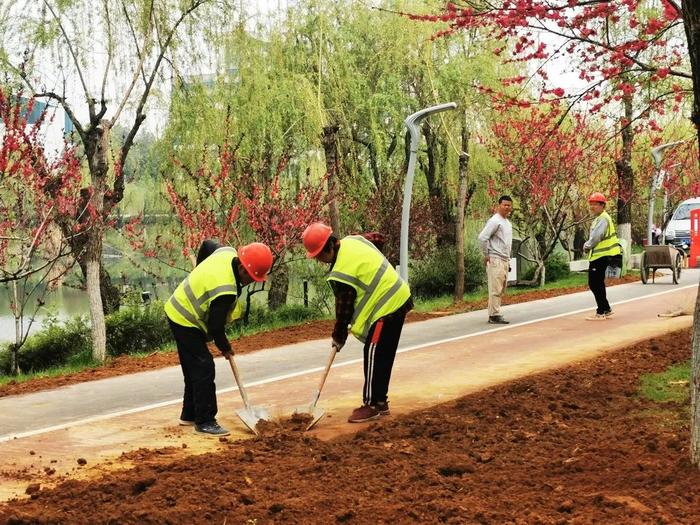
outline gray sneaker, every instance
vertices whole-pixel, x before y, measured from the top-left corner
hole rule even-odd
[[[218,437],[225,436],[229,435],[231,433],[228,430],[222,427],[215,420],[213,421],[197,425],[195,425],[195,432],[200,434],[204,434]]]

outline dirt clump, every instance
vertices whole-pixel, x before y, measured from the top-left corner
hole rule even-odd
[[[290,417],[268,420],[260,420],[255,427],[260,436],[285,436],[291,433],[296,433],[305,431],[309,424],[313,419],[312,414],[298,413],[294,413]]]
[[[39,492],[41,487],[39,483],[33,483],[29,485],[28,485],[25,491],[26,495],[31,495],[35,494]]]
[[[403,416],[383,419],[362,427],[356,434],[322,442],[305,432],[289,431],[290,420],[270,424],[273,431],[251,440],[232,442],[213,452],[153,465],[139,463],[131,470],[111,473],[93,481],[66,481],[55,488],[41,490],[39,499],[14,501],[0,508],[0,524],[84,524],[97,522],[126,524],[187,523],[331,524],[348,523],[367,525],[396,523],[499,524],[611,523],[625,525],[654,524],[697,524],[700,513],[700,473],[688,460],[689,431],[687,403],[657,405],[638,394],[639,375],[663,370],[673,363],[688,361],[690,350],[690,331],[685,330],[613,352],[583,363],[505,383],[442,405]]]

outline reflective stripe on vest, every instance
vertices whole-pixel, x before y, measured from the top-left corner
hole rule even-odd
[[[174,322],[183,326],[198,328],[207,333],[208,310],[212,301],[222,295],[238,295],[238,289],[233,271],[232,262],[237,255],[236,250],[230,247],[224,247],[218,249],[198,265],[190,274],[177,288],[164,306],[167,316]],[[236,305],[229,314],[228,321],[240,317],[242,309],[236,300]]]
[[[607,220],[607,228],[605,236],[593,248],[589,255],[589,260],[592,261],[607,256],[613,256],[621,254],[621,249],[613,221],[609,214],[605,211],[597,217],[593,224],[592,229],[595,229],[596,223],[602,219]]]
[[[341,282],[353,287],[357,292],[351,324],[351,331],[360,341],[364,342],[373,323],[401,307],[410,296],[410,289],[379,250],[370,241],[360,236],[350,236],[340,240],[340,248],[332,271],[327,275],[327,280]]]

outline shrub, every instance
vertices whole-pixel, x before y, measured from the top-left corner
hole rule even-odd
[[[24,372],[39,371],[64,364],[73,356],[90,349],[90,343],[89,326],[86,319],[82,317],[76,317],[64,323],[60,323],[55,319],[50,319],[41,331],[30,336],[20,350],[18,358],[20,370]],[[0,366],[3,374],[10,374],[10,358],[9,345],[6,346],[0,358]]]
[[[77,317],[61,324],[55,319],[50,320],[41,331],[29,337],[19,353],[19,366],[24,373],[35,372],[58,366],[74,364],[84,364],[90,362],[91,350],[90,326],[85,317]],[[130,306],[106,317],[107,354],[113,356],[156,350],[166,344],[172,343],[172,337],[161,302],[154,302],[145,306]],[[251,312],[251,328],[279,323],[291,324],[320,318],[323,314],[316,308],[306,308],[300,305],[287,305],[272,312],[265,308],[254,308]],[[9,344],[0,349],[0,373],[7,375],[10,371],[10,359]],[[235,329],[242,330],[240,322]]]
[[[563,252],[557,252],[549,257],[545,263],[545,278],[547,282],[553,282],[568,277],[570,273],[570,269],[568,257]]]
[[[299,323],[311,320],[322,318],[323,314],[316,307],[305,307],[302,305],[285,305],[273,311],[266,308],[252,306],[251,310],[248,327],[254,329],[263,326],[273,325],[277,323],[288,324]],[[242,321],[238,321],[233,327],[232,332],[237,333],[244,330]]]
[[[154,302],[145,306],[133,306],[122,309],[106,317],[107,354],[114,356],[154,350],[171,341],[172,337],[164,311],[162,303]]]
[[[428,298],[453,293],[456,276],[456,250],[450,247],[436,250],[432,255],[424,259],[413,266],[410,280],[412,292],[415,296]],[[477,248],[473,245],[467,247],[465,251],[465,292],[473,291],[485,283],[485,267],[483,263],[483,257]]]

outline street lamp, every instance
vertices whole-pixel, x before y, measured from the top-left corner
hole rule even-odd
[[[656,191],[662,186],[665,173],[661,169],[661,165],[663,158],[664,152],[668,149],[683,143],[687,141],[677,141],[660,145],[651,149],[651,154],[653,158],[655,166],[655,174],[652,180],[649,197],[648,212],[647,237],[647,243],[650,247],[653,243],[652,231],[655,195]]]
[[[417,112],[412,114],[406,118],[405,124],[411,136],[410,147],[410,155],[406,179],[404,187],[404,197],[402,210],[401,234],[400,239],[400,265],[399,274],[404,281],[408,282],[408,237],[412,191],[418,147],[420,139],[420,124],[424,119],[430,115],[444,111],[456,109],[456,103],[450,102],[425,108]]]
[[[664,228],[664,224],[666,223],[666,219],[669,199],[668,191],[665,187],[663,197],[663,202],[661,219],[662,233],[661,244],[666,244],[666,228]],[[676,163],[668,167],[668,170],[671,170],[677,167],[682,165],[682,163]],[[664,171],[664,178],[667,173],[668,172]],[[663,179],[662,182],[663,185]]]

